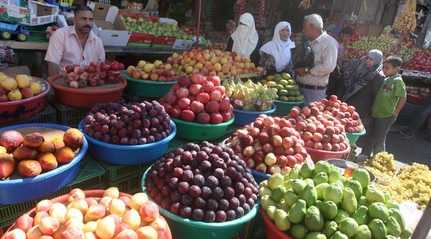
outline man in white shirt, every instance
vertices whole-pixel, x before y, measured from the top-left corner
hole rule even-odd
[[[325,32],[323,30],[323,21],[322,17],[316,14],[313,14],[305,17],[303,33],[309,41],[310,39],[312,51],[314,55],[314,66],[311,68],[300,68],[296,69],[298,85],[304,97],[305,104],[308,105],[312,102],[326,98],[326,90],[328,83],[330,73],[335,69],[337,62],[338,49],[338,44],[336,40]]]

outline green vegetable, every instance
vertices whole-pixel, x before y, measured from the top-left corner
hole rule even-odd
[[[329,183],[334,183],[340,181],[342,178],[342,176],[338,168],[334,167],[331,167],[328,173],[328,177]]]
[[[281,186],[283,184],[284,180],[284,178],[282,174],[276,173],[271,176],[268,181],[268,187],[272,190],[276,189],[276,188]]]
[[[312,186],[307,185],[304,190],[301,198],[306,201],[307,205],[314,205],[317,199],[317,193],[315,187],[310,187]]]
[[[315,187],[313,179],[309,178],[308,178],[303,181],[307,184],[306,185],[313,187]]]
[[[315,165],[315,172],[314,170],[315,175],[316,175],[323,172],[323,173],[328,174],[332,165],[326,161],[323,160],[318,162]]]
[[[357,232],[354,237],[354,239],[372,239],[372,234],[370,230],[367,225],[360,225],[358,228]]]
[[[331,237],[338,229],[338,224],[334,221],[327,221],[325,224],[324,228],[322,232],[326,235],[327,238]]]
[[[360,204],[358,205],[363,205],[368,206],[369,203],[368,202],[365,196],[361,196],[358,203]]]
[[[368,226],[371,231],[373,238],[374,239],[385,239],[387,235],[387,230],[385,225],[382,220],[378,219],[373,219],[369,224]]]
[[[298,196],[291,190],[288,190],[285,194],[283,198],[284,199],[286,204],[289,208],[298,200]]]
[[[353,190],[347,187],[345,187],[343,192],[342,207],[342,208],[350,214],[353,214],[357,209],[357,201],[354,193]]]
[[[276,204],[270,197],[269,195],[265,195],[261,197],[261,204],[264,209],[268,208],[270,206],[275,206]]]
[[[363,225],[368,223],[368,215],[367,217],[368,212],[368,208],[365,206],[360,206],[357,210],[352,216],[352,218],[356,220],[356,221],[359,225]]]
[[[350,180],[346,181],[346,186],[353,190],[354,194],[355,192],[355,196],[358,200],[362,196],[362,192],[363,193],[361,184],[358,181],[354,180]]]
[[[298,223],[302,222],[305,216],[306,212],[306,203],[304,200],[300,199],[298,199],[296,203],[294,203],[288,213],[288,217],[291,223]]]
[[[269,217],[270,218],[273,220],[275,215],[275,210],[276,212],[277,208],[276,206],[270,206],[266,209],[266,213]]]
[[[334,219],[337,215],[338,211],[337,205],[334,202],[330,201],[326,201],[324,202],[323,202],[319,205],[318,206],[322,214],[325,219],[330,220]]]
[[[300,166],[298,165],[295,166],[295,167],[290,170],[288,175],[288,179],[298,179],[299,177]]]
[[[320,212],[318,208],[314,206],[310,206],[307,210],[304,218],[304,222],[306,227],[311,231],[315,231],[317,232],[322,230],[324,226],[324,221],[323,217]]]
[[[290,181],[291,186],[292,184],[292,188],[296,194],[301,195],[302,195],[303,192],[307,184],[303,181],[305,180],[297,179],[293,179],[291,180]]]
[[[402,230],[400,225],[397,220],[393,217],[389,217],[388,221],[387,219],[385,226],[386,225],[388,235],[393,235],[391,236],[399,237],[401,234]]]
[[[347,217],[340,221],[339,226],[339,231],[343,232],[345,234],[349,237],[351,237],[355,235],[357,231],[359,226],[355,220],[351,218]]]
[[[296,239],[304,239],[306,235],[308,232],[307,228],[304,225],[298,224],[294,225],[293,225],[290,230],[289,233],[291,235]]]
[[[271,195],[271,190],[266,186],[260,185],[259,191],[259,195],[262,197],[266,195]],[[265,182],[267,182],[266,180]]]
[[[313,179],[315,185],[318,185],[323,183],[327,183],[328,181],[328,176],[325,172],[321,172],[317,174],[316,174]]]
[[[349,216],[349,214],[343,210],[341,209],[339,209],[336,217],[334,220],[338,223],[340,223],[344,218],[348,218]]]
[[[282,187],[278,187],[272,190],[271,197],[272,200],[276,202],[280,202],[280,201],[283,197],[284,195],[287,191],[285,187],[281,186]]]
[[[325,201],[332,201],[336,203],[337,204],[341,202],[343,198],[343,191],[338,185],[334,184],[330,184],[325,190],[323,194],[323,197]]]
[[[306,235],[306,239],[326,239],[326,236],[324,234],[317,232],[311,232]]]
[[[401,214],[399,210],[394,208],[390,208],[392,209],[389,209],[390,216],[396,219],[401,228],[402,232],[403,231],[407,228],[405,228],[405,223],[404,219]]]
[[[348,236],[339,231],[336,232],[332,235],[330,239],[348,239]]]
[[[366,170],[362,168],[358,168],[354,170],[353,169],[352,178],[353,180],[357,180],[361,185],[363,189],[367,188],[370,182],[370,176],[367,170]]]
[[[368,214],[371,220],[372,219],[380,219],[385,222],[389,219],[389,211],[386,206],[383,203],[379,202],[375,202],[377,203],[372,203],[368,208]]]
[[[299,173],[300,176],[305,179],[307,178],[311,178],[313,174],[314,169],[314,165],[311,163],[309,163],[305,162],[301,167]]]
[[[410,230],[406,229],[401,233],[401,234],[400,238],[403,239],[408,239],[412,236],[412,232]]]
[[[323,183],[321,184],[320,184],[316,186],[317,198],[321,200],[321,199],[325,199],[323,198],[324,192],[329,185],[328,183]]]
[[[279,230],[283,231],[287,231],[290,227],[290,222],[288,219],[288,213],[281,209],[277,209],[275,212],[274,219],[276,225]]]
[[[368,203],[379,202],[385,202],[385,198],[384,193],[378,190],[373,186],[369,186],[365,195]]]

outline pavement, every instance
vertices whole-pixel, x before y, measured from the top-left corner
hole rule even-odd
[[[387,151],[394,154],[396,160],[406,163],[410,164],[414,162],[425,164],[431,167],[431,141],[424,140],[424,134],[420,132],[417,136],[411,139],[404,139],[399,132],[395,131],[389,133],[387,140]]]

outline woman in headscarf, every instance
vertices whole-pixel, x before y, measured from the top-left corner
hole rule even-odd
[[[292,62],[292,49],[295,48],[295,43],[290,39],[291,33],[291,24],[285,21],[282,21],[277,24],[275,28],[272,40],[263,45],[260,51],[261,57],[260,61],[260,65],[265,69],[268,74],[271,74],[277,72],[291,71],[293,65]]]
[[[248,57],[254,62],[256,62],[258,57],[257,44],[258,46],[259,37],[255,27],[254,17],[249,13],[245,13],[240,16],[238,25],[235,31],[232,33],[227,46],[227,50],[234,52],[244,57]]]

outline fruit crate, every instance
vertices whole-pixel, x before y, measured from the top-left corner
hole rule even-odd
[[[103,182],[103,176],[105,172],[104,168],[99,165],[99,163],[93,160],[87,156],[87,158],[82,161],[80,168],[81,168],[75,180],[70,184],[56,193],[45,198],[50,198],[68,193],[72,188],[91,189],[100,188],[104,188],[105,186]],[[0,228],[6,227],[12,223],[13,223],[15,219],[35,206],[39,200],[37,200],[18,204],[10,205],[0,206]]]
[[[48,104],[47,104],[43,111],[42,111],[29,119],[24,120],[15,122],[8,124],[0,124],[0,127],[8,126],[17,124],[32,123],[55,123],[57,120],[57,113],[56,109],[52,106]]]
[[[69,126],[73,127],[77,127],[80,121],[84,119],[89,110],[87,109],[83,109],[75,108],[67,106],[60,104],[54,104],[55,109],[56,107],[57,113],[57,117],[58,123]]]
[[[111,187],[118,187],[119,191],[122,192],[132,194],[142,191],[141,184],[141,180],[144,170],[139,173],[131,175],[118,181],[112,182],[108,185]]]
[[[99,163],[104,169],[106,173],[104,175],[104,182],[105,182],[109,185],[111,185],[111,183],[114,183],[130,177],[138,174],[142,175],[145,170],[148,167],[144,165],[125,166],[127,165],[113,165],[102,162],[99,161]]]

